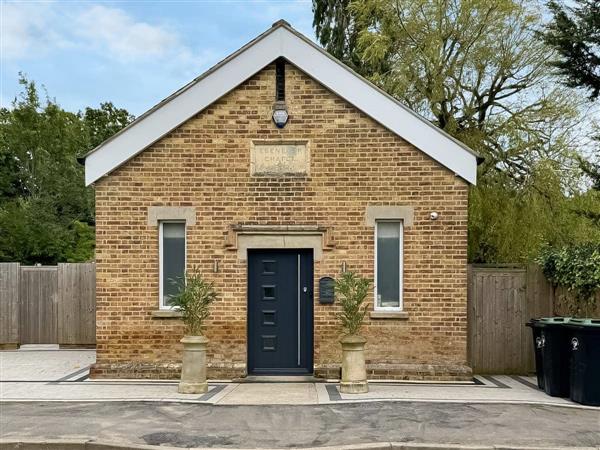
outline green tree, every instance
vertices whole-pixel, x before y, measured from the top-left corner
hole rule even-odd
[[[357,53],[356,42],[358,35],[355,25],[353,15],[347,13],[350,0],[320,0],[318,1],[313,1],[313,25],[316,35],[320,42],[328,52],[348,65],[353,68],[360,71],[364,68]]]
[[[539,36],[538,31],[544,25],[539,3],[522,0],[351,0],[344,2],[313,0],[315,25],[320,42],[344,61],[359,61],[353,65],[361,74],[402,102],[486,158],[479,170],[478,186],[471,190],[469,259],[479,262],[514,262],[531,260],[546,242],[575,240],[594,235],[590,223],[575,212],[575,204],[581,200],[582,173],[578,163],[579,150],[587,138],[587,125],[581,112],[585,100],[560,84],[547,67],[553,52]],[[560,228],[565,234],[553,233],[550,223],[569,224]],[[335,21],[328,15],[315,12],[332,10],[335,5]],[[337,36],[336,41],[347,45],[335,45],[330,36]],[[346,40],[338,37],[345,32]]]
[[[26,264],[38,263],[51,264],[62,261],[81,261],[93,258],[94,244],[94,206],[93,191],[84,185],[83,168],[76,159],[98,143],[98,139],[114,132],[115,128],[123,125],[123,110],[118,110],[110,104],[104,104],[97,110],[88,108],[84,114],[67,112],[51,99],[40,100],[36,84],[21,75],[20,81],[23,91],[10,107],[0,109],[0,218],[0,261],[16,261]]]
[[[579,119],[577,105],[572,95],[559,87],[548,73],[546,65],[550,52],[547,46],[536,37],[535,30],[542,20],[526,1],[500,0],[492,2],[485,0],[350,0],[346,8],[346,20],[336,19],[329,32],[323,29],[330,23],[315,15],[315,21],[320,28],[319,36],[336,36],[343,31],[337,24],[353,23],[346,33],[348,43],[355,42],[355,49],[345,49],[342,60],[360,58],[359,71],[380,87],[487,158],[481,170],[484,177],[490,171],[502,170],[520,183],[529,175],[534,161],[543,158],[561,159],[567,153],[566,144],[571,140],[570,131]],[[318,12],[327,0],[315,0],[313,8]]]
[[[596,99],[600,93],[600,3],[596,0],[574,0],[574,6],[570,7],[555,1],[550,1],[549,6],[554,19],[549,23],[543,36],[546,42],[557,51],[557,58],[552,60],[552,64],[566,80],[566,84],[571,87],[580,87],[588,90],[591,99]]]
[[[582,195],[577,200],[576,209],[580,215],[590,220],[596,227],[600,228],[600,163],[596,163],[588,159],[580,158],[580,168],[590,181],[590,188]]]
[[[471,190],[469,201],[469,258],[471,262],[492,263],[510,263],[531,262],[538,256],[540,249],[550,246],[555,248],[586,242],[600,242],[600,227],[592,221],[582,215],[581,211],[600,204],[597,200],[592,199],[589,192],[574,192],[569,195],[565,195],[556,171],[552,166],[552,162],[546,161],[537,166],[529,182],[531,187],[524,189],[503,183],[500,176]]]
[[[99,109],[87,107],[81,116],[87,133],[88,144],[87,145],[88,149],[93,149],[109,138],[133,121],[134,117],[127,110],[115,107],[111,102],[100,103]]]

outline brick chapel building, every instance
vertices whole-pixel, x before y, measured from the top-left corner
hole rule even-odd
[[[252,374],[313,374],[318,377],[338,378],[341,358],[339,308],[331,296],[330,281],[347,269],[375,280],[364,331],[368,374],[373,379],[467,379],[472,374],[467,362],[467,214],[469,185],[476,181],[477,155],[336,60],[282,21],[163,101],[86,156],[86,183],[96,186],[97,361],[92,370],[92,377],[177,378],[181,365],[183,324],[168,302],[173,289],[168,280],[196,267],[220,292],[207,325],[209,378],[229,379]]]

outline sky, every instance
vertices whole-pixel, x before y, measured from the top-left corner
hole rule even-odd
[[[311,0],[232,0],[202,0],[48,1],[16,1],[0,0],[0,103],[7,108],[21,90],[18,81],[20,71],[41,87],[66,110],[75,112],[88,106],[98,107],[101,102],[110,101],[137,116],[142,113],[270,27],[276,20],[285,19],[295,28],[313,40]]]

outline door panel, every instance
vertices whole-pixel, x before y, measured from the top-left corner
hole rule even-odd
[[[312,373],[313,343],[313,321],[312,288],[313,276],[312,251],[300,250],[258,250],[249,252],[248,259],[248,372],[259,374]]]

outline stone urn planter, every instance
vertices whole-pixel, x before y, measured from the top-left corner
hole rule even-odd
[[[366,367],[364,355],[364,349],[366,341],[364,337],[357,335],[346,335],[339,340],[342,346],[342,375],[340,387],[340,392],[355,394],[368,392],[368,388],[366,372]]]
[[[186,273],[184,278],[172,281],[177,285],[178,291],[170,300],[170,304],[181,312],[183,321],[186,329],[184,337],[180,341],[183,345],[183,352],[181,378],[178,388],[178,393],[191,394],[205,393],[208,389],[207,378],[207,345],[209,341],[203,334],[203,324],[208,317],[210,304],[217,298],[217,294],[212,284],[205,281],[196,269],[191,273]]]
[[[178,392],[186,394],[196,394],[208,392],[207,373],[206,346],[209,340],[203,336],[186,336],[179,341],[184,345],[181,376],[181,380],[178,387]]]
[[[338,316],[344,333],[340,340],[342,347],[342,362],[340,392],[353,394],[368,393],[368,388],[364,351],[367,340],[359,334],[369,305],[365,300],[370,291],[371,281],[351,272],[345,272],[335,283],[335,295],[341,305],[342,311]]]

